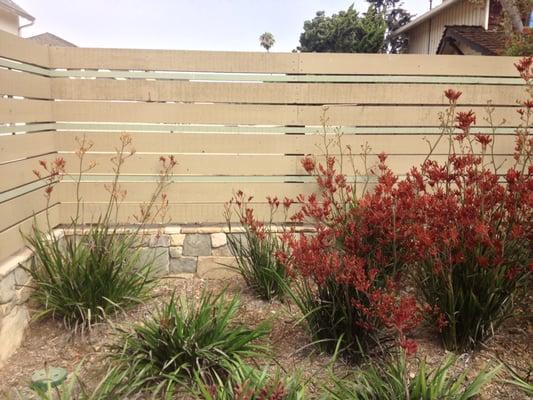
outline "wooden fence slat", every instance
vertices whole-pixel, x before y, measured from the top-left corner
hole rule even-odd
[[[301,164],[301,157],[296,156],[268,155],[195,155],[186,154],[177,158],[178,164],[174,172],[179,175],[230,175],[247,176],[262,175],[266,176],[275,175],[307,175]],[[121,170],[126,175],[152,175],[157,174],[160,168],[159,155],[155,154],[141,154],[137,153],[126,161]],[[418,166],[424,161],[426,154],[416,155],[402,154],[388,156],[388,164],[394,173],[401,174],[408,172],[412,166]],[[89,173],[93,174],[112,174],[112,165],[109,161],[110,154],[91,154],[86,155],[86,165],[92,162],[96,163],[95,167]],[[63,154],[67,164],[68,171],[72,173],[77,171],[76,157],[72,154]],[[363,174],[364,168],[363,162],[359,157],[355,157],[354,164],[359,171],[359,175]],[[345,157],[343,166],[345,173],[352,174],[352,166]],[[431,158],[441,162],[447,160],[447,155],[435,155]],[[498,163],[511,158],[510,156],[494,156]],[[375,164],[377,160],[377,155],[368,157],[369,165]]]
[[[52,104],[53,102],[41,100],[0,99],[0,123],[22,123],[43,122],[52,120]]]
[[[131,133],[133,144],[137,152],[167,154],[193,153],[204,154],[214,153],[221,154],[307,154],[320,152],[324,145],[324,135],[295,135],[267,134],[261,135],[239,134],[165,133]],[[391,155],[396,154],[426,154],[429,148],[425,138],[434,144],[438,139],[439,135],[361,135],[343,135],[342,144],[346,152],[346,146],[350,146],[355,154],[360,152],[360,146],[367,143],[371,146],[373,153],[384,152]],[[85,133],[87,139],[95,144],[90,151],[111,152],[117,145],[122,133],[104,132]],[[81,138],[84,133],[63,131],[57,133],[58,150],[62,152],[73,152],[78,146],[76,137]],[[495,154],[509,154],[513,152],[515,141],[514,135],[497,135],[495,142]],[[448,150],[447,140],[441,140],[435,149],[435,154],[446,154]],[[328,135],[325,140],[329,141],[334,139],[334,135]],[[332,145],[332,151],[338,151],[336,146]],[[0,150],[2,142],[0,138]]]
[[[36,220],[30,218],[19,224],[10,228],[7,230],[0,233],[0,260],[3,260],[14,254],[21,249],[25,247],[26,244],[20,232],[27,234],[31,233],[31,229],[35,222],[42,229],[46,229],[46,219],[44,211],[36,215]],[[50,223],[52,227],[57,226],[60,222],[59,218],[60,214],[59,204],[53,206],[49,209],[50,217]]]
[[[319,106],[265,105],[196,104],[142,103],[110,102],[87,102],[62,101],[53,103],[55,120],[77,122],[135,122],[207,124],[298,125],[320,125],[324,107]],[[327,110],[328,125],[387,126],[439,126],[438,114],[444,107],[402,106],[332,106]],[[502,107],[495,110],[494,117],[497,122],[505,118],[505,126],[516,126],[515,107]],[[471,107],[473,111],[481,116],[485,114],[485,107]],[[486,122],[480,120],[478,126],[485,126]],[[459,108],[465,110],[470,108]]]
[[[264,72],[283,73],[297,72],[298,66],[298,60],[295,55],[288,53],[259,53],[235,52],[160,50],[112,49],[50,47],[50,63],[52,68],[65,68],[78,69],[82,68],[95,69],[159,70],[176,71],[189,71],[200,72],[204,71],[219,72],[235,72],[258,73]]]
[[[45,208],[46,204],[43,189],[40,189],[27,193],[23,195],[2,203],[0,203],[0,214],[2,217],[0,220],[0,232],[11,226],[18,224],[20,222]]]
[[[224,203],[200,203],[179,203],[169,204],[168,210],[165,221],[180,224],[196,224],[200,221],[205,224],[214,224],[224,223]],[[121,205],[118,215],[118,223],[135,223],[134,216],[139,214],[139,204],[126,203]],[[106,205],[101,203],[90,203],[85,205],[82,217],[83,221],[87,223],[97,221],[99,216],[102,215],[105,210]],[[270,209],[267,204],[261,203],[253,203],[254,213],[260,220],[266,220],[270,214]],[[61,203],[61,221],[68,221],[71,216],[75,215],[76,203]],[[283,222],[284,216],[281,210],[275,215],[274,222]],[[233,214],[233,222],[238,222],[237,218]]]
[[[0,69],[0,94],[5,95],[50,99],[51,97],[50,79],[48,78],[24,72],[2,69]]]
[[[256,201],[264,201],[267,196],[273,196],[294,198],[299,194],[309,194],[316,189],[316,183],[241,183],[237,182],[231,183],[211,183],[173,183],[165,190],[170,202],[191,203],[202,202],[223,203],[229,200],[234,192],[246,189],[247,195],[253,195]],[[143,182],[124,182],[120,184],[121,190],[127,190],[126,202],[140,202],[147,201],[155,189],[157,183]],[[84,202],[104,202],[109,199],[109,193],[102,182],[83,182],[80,186],[80,193]],[[57,195],[65,202],[75,202],[74,182],[64,181],[57,188]]]
[[[0,30],[0,57],[7,58],[19,61],[46,67],[48,67],[49,62],[48,47],[39,44],[34,41],[22,38],[4,31]]]
[[[20,160],[29,157],[33,157],[37,153],[46,154],[44,153],[56,152],[55,132],[45,132],[41,133],[36,133],[9,135],[0,135],[0,164],[3,163],[15,160]]]
[[[0,193],[29,183],[37,180],[37,178],[33,172],[34,169],[42,172],[39,166],[39,160],[43,160],[47,162],[53,161],[57,156],[57,154],[45,154],[43,155],[18,161],[0,165]]]
[[[477,56],[432,55],[412,54],[397,55],[393,54],[353,54],[299,53],[299,71],[307,73],[338,74],[392,74],[428,75],[465,76],[519,76],[513,64],[520,59],[516,57],[485,57],[481,59]]]
[[[451,85],[439,84],[430,85],[406,84],[349,84],[313,83],[239,83],[131,80],[97,79],[77,79],[57,78],[51,80],[53,97],[57,99],[70,100],[100,100],[149,101],[156,102],[167,101],[190,102],[290,104],[336,104],[340,103],[359,104],[422,104],[444,105],[448,102],[443,93]],[[517,99],[524,98],[524,89],[519,86],[503,86],[498,88],[488,85],[454,85],[455,89],[464,92],[459,103],[483,105],[489,100],[498,105],[515,105]]]
[[[347,54],[317,53],[270,53],[195,51],[111,49],[50,47],[50,64],[51,68],[90,69],[142,70],[247,73],[358,74],[390,75],[391,71],[399,75],[500,76],[517,76],[513,63],[519,59],[508,57],[478,57],[472,56],[456,57],[452,56]]]

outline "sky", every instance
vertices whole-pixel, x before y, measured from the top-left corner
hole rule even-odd
[[[23,29],[22,35],[26,37],[49,31],[81,47],[141,48],[195,50],[260,51],[258,36],[265,31],[273,32],[276,42],[271,51],[280,52],[292,51],[297,45],[304,21],[313,18],[317,10],[324,10],[328,15],[348,7],[355,0],[158,0],[14,0],[19,5],[36,18],[34,26]],[[429,0],[404,0],[404,7],[412,13],[419,15],[429,9]],[[369,5],[363,0],[356,0],[355,9],[364,13]],[[441,1],[435,0],[434,5]]]

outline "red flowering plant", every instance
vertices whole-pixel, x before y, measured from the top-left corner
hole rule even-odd
[[[290,274],[296,277],[291,296],[302,312],[314,341],[327,351],[333,351],[338,345],[346,357],[357,358],[368,351],[387,348],[391,341],[402,346],[409,353],[416,352],[416,343],[408,338],[408,334],[422,319],[416,302],[413,297],[401,292],[398,281],[400,271],[410,258],[407,243],[409,239],[406,222],[410,220],[412,191],[409,186],[397,179],[385,163],[387,157],[380,153],[377,167],[364,172],[365,176],[374,173],[377,180],[373,191],[367,191],[368,178],[363,179],[365,183],[349,182],[360,174],[355,168],[354,156],[348,147],[347,162],[354,167],[352,178],[342,172],[343,164],[346,160],[346,155],[332,156],[326,145],[324,165],[308,155],[302,161],[303,168],[311,175],[317,176],[318,192],[307,196],[300,195],[297,200],[301,208],[290,218],[295,222],[312,224],[315,233],[311,234],[288,232],[283,237],[288,251],[278,253],[278,257],[286,267]],[[363,146],[361,157],[367,166],[368,146]],[[341,143],[341,135],[336,135],[340,155],[346,152]]]
[[[513,300],[518,296],[533,268],[531,240],[533,236],[533,167],[531,163],[533,140],[529,135],[533,113],[532,61],[530,57],[518,62],[517,68],[526,82],[529,99],[523,102],[519,111],[521,122],[516,131],[516,143],[514,161],[506,173],[500,174],[501,165],[496,164],[493,152],[496,136],[472,132],[477,117],[471,112],[456,112],[454,126],[449,131],[448,139],[450,152],[445,162],[438,162],[428,157],[421,167],[412,170],[407,179],[416,194],[413,204],[414,213],[411,230],[413,240],[411,249],[418,259],[414,263],[413,275],[427,308],[433,312],[426,314],[438,325],[445,347],[454,350],[465,350],[473,347],[491,335],[501,322],[513,312]],[[451,105],[455,105],[460,93],[449,90],[446,95]]]
[[[34,265],[26,270],[32,277],[32,295],[43,307],[38,316],[49,316],[61,318],[68,327],[84,329],[107,318],[108,315],[136,302],[140,302],[146,298],[154,282],[152,267],[154,260],[149,257],[142,257],[138,246],[143,228],[159,219],[164,220],[168,202],[165,190],[169,186],[176,162],[174,156],[160,158],[160,169],[156,186],[148,202],[141,205],[140,216],[136,218],[137,226],[126,230],[119,227],[119,209],[127,194],[126,190],[121,186],[120,179],[125,164],[135,153],[130,135],[122,134],[114,154],[110,157],[113,173],[110,183],[104,185],[108,198],[103,210],[93,224],[84,224],[83,210],[85,205],[82,194],[84,175],[93,170],[97,164],[86,160],[94,144],[84,135],[75,139],[78,146],[75,152],[77,171],[69,173],[65,159],[59,157],[50,162],[43,160],[39,161],[40,168],[33,171],[36,177],[45,182],[46,214],[47,226],[44,231],[35,222],[30,235],[23,235],[34,251]],[[74,184],[75,212],[62,235],[49,235],[54,227],[49,217],[53,196],[56,191],[56,186],[68,178]]]
[[[273,221],[281,205],[286,220],[288,211],[293,202],[291,199],[285,198],[282,203],[277,197],[267,197],[269,212],[268,222],[264,223],[257,219],[251,206],[252,196],[246,196],[240,189],[225,206],[224,216],[226,220],[229,232],[227,236],[228,246],[235,259],[236,264],[227,266],[237,271],[243,278],[248,287],[259,297],[268,301],[275,299],[283,299],[290,280],[286,270],[282,264],[276,257],[276,253],[284,247],[280,239]],[[232,224],[234,214],[240,224],[240,229],[235,229]]]

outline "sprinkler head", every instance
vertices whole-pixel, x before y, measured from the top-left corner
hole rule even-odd
[[[65,381],[67,376],[67,372],[65,369],[58,367],[44,367],[46,368],[33,372],[31,379],[31,387],[41,390],[46,391],[52,388],[58,387],[60,385]]]

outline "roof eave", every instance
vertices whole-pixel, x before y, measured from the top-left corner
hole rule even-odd
[[[450,6],[458,2],[460,0],[444,0],[441,4],[433,8],[427,12],[414,19],[414,20],[392,32],[392,36],[395,37],[401,34],[406,32],[424,22],[428,19],[439,13]]]
[[[7,4],[3,3],[0,3],[0,8],[2,8],[18,16],[22,17],[27,20],[31,22],[35,22],[35,17],[34,17],[28,13],[21,9],[17,9],[12,7]]]

